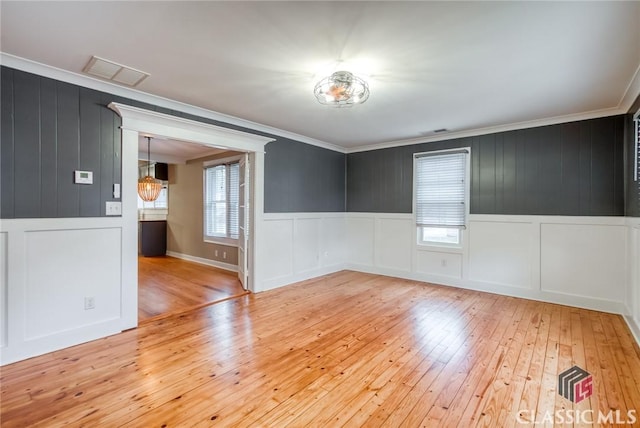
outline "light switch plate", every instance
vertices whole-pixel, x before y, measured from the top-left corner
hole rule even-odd
[[[121,207],[121,202],[106,201],[106,215],[109,216],[118,216],[122,214]]]
[[[74,182],[77,184],[93,184],[93,172],[91,171],[87,171],[75,170],[74,173]]]
[[[121,197],[120,190],[120,185],[119,183],[115,183],[113,186],[113,197],[114,199],[118,199]]]

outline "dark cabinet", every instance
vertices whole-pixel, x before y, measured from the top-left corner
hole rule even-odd
[[[167,222],[164,220],[159,220],[155,221],[140,221],[140,236],[141,254],[146,257],[159,256],[164,256],[166,253]]]

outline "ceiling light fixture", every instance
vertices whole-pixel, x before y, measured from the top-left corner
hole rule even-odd
[[[314,95],[321,104],[339,107],[349,107],[355,104],[362,104],[367,100],[370,94],[368,84],[362,79],[347,71],[337,71],[318,82],[314,88]]]
[[[150,175],[150,143],[151,137],[147,136],[148,144],[148,153],[147,176],[138,180],[138,193],[142,200],[148,202],[154,201],[157,199],[162,188],[162,182],[156,179]]]

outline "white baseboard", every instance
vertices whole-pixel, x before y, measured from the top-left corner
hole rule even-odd
[[[625,320],[631,332],[639,346],[640,346],[640,326],[632,316],[628,315],[624,315],[623,317]]]
[[[334,264],[336,265],[326,266],[315,269],[305,271],[292,275],[283,276],[263,281],[261,289],[256,291],[260,292],[269,290],[288,285],[298,282],[341,271],[345,269],[345,264]]]
[[[177,258],[193,262],[210,266],[233,272],[238,272],[238,266],[218,261],[189,255],[175,252],[171,251],[167,251],[166,255]]]
[[[420,273],[396,270],[356,264],[346,264],[344,268],[349,270],[401,278],[435,284],[455,287],[478,291],[551,303],[577,307],[587,309],[619,314],[627,313],[624,305],[620,302],[552,292],[505,286],[499,284],[487,283],[443,276],[437,276]]]

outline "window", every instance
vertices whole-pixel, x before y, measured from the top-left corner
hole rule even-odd
[[[158,198],[154,201],[145,201],[138,195],[137,199],[138,201],[138,209],[168,209],[168,185],[164,184],[159,194]]]
[[[144,201],[138,194],[137,201],[137,206],[139,210],[156,209],[161,209],[168,210],[168,183],[165,181],[163,181],[163,185],[158,197],[155,201]],[[150,175],[155,178],[155,164],[152,164],[148,167],[146,163],[139,165],[138,177],[141,178]]]
[[[460,149],[414,154],[414,162],[415,192],[414,196],[416,223],[419,244],[433,245],[460,246],[462,231],[465,227],[466,223],[468,192],[467,180],[468,160],[469,149]]]
[[[635,138],[634,159],[634,181],[640,181],[640,110],[635,115],[634,119],[635,121]]]
[[[225,239],[238,240],[239,184],[239,162],[232,162],[207,166],[205,164],[204,177],[204,238],[221,241]]]

